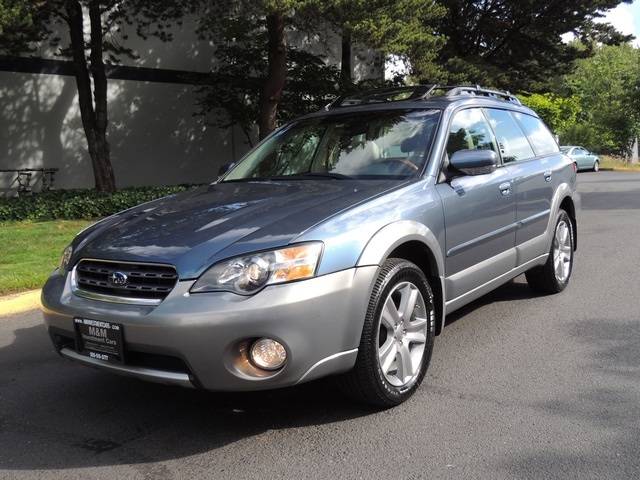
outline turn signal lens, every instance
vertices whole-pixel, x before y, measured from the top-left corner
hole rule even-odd
[[[274,275],[274,283],[279,282],[291,281],[312,276],[315,272],[315,270],[320,251],[319,244],[315,244],[312,248],[308,245],[281,250],[276,252],[276,261]]]
[[[286,351],[283,345],[273,339],[265,338],[255,341],[250,350],[250,361],[257,367],[266,370],[276,370],[282,367],[286,361]]]

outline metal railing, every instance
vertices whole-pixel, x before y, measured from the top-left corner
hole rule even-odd
[[[57,168],[22,168],[18,169],[0,169],[0,173],[12,173],[17,175],[11,184],[11,187],[15,182],[18,194],[21,196],[31,195],[33,192],[32,181],[37,180],[33,177],[39,173],[41,174],[41,182],[42,184],[41,191],[53,190],[55,172],[56,173],[59,169]]]

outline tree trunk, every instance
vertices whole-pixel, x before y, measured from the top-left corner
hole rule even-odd
[[[82,8],[78,0],[66,0],[67,21],[70,34],[72,55],[82,122],[94,171],[95,183],[95,189],[102,191],[111,192],[115,191],[115,180],[110,160],[110,148],[106,134],[108,121],[107,116],[107,83],[102,54],[102,30],[99,6],[92,2],[89,7],[91,30],[91,71],[94,81],[95,109],[91,93],[91,80],[85,52],[84,31],[84,21]]]
[[[281,13],[273,13],[267,16],[268,42],[268,73],[260,92],[259,105],[260,109],[258,122],[259,128],[259,137],[261,140],[275,130],[276,125],[278,104],[285,84],[287,71],[287,46],[284,34],[284,19]]]
[[[633,141],[632,144],[630,151],[630,164],[633,165],[637,165],[639,162],[639,144],[637,136]]]
[[[346,80],[351,80],[352,76],[351,51],[351,35],[343,30],[342,34],[341,51],[341,77]]]

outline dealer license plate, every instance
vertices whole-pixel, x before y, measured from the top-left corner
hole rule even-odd
[[[122,325],[109,322],[80,318],[75,318],[76,346],[78,353],[103,361],[120,363],[124,362],[123,335]]]

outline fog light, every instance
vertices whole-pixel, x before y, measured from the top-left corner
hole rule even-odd
[[[284,364],[286,360],[286,351],[283,345],[272,339],[266,338],[262,338],[254,342],[250,350],[250,358],[253,364],[258,367],[267,370],[275,370],[281,368]]]

